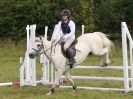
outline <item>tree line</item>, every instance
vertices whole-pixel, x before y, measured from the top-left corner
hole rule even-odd
[[[70,9],[72,14],[72,19],[76,24],[76,32],[77,38],[81,33],[81,25],[84,24],[85,26],[85,32],[89,32],[100,31],[110,35],[111,39],[116,40],[116,39],[120,39],[121,35],[121,28],[120,26],[122,21],[128,22],[127,23],[129,28],[132,34],[133,30],[132,28],[133,26],[133,11],[132,13],[133,7],[133,0],[0,0],[0,37],[1,39],[10,38],[15,41],[18,41],[26,37],[26,31],[25,29],[26,25],[31,24],[37,24],[37,28],[36,33],[37,36],[43,34],[44,34],[44,30],[46,25],[50,27],[49,28],[48,34],[50,38],[54,27],[54,25],[58,23],[59,20],[61,20],[61,16],[60,14],[63,9]]]

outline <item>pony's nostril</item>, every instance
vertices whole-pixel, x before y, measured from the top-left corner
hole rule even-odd
[[[35,55],[31,53],[29,55],[30,58],[35,58]]]

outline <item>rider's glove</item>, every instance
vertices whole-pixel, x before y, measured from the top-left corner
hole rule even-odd
[[[67,40],[67,36],[63,36],[63,40],[66,41]]]
[[[52,43],[53,42],[57,41],[55,39],[51,39]]]

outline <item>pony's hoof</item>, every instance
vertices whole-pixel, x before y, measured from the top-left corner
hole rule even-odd
[[[73,90],[72,93],[75,93],[79,90]]]
[[[99,67],[105,67],[110,66],[108,65],[113,63],[113,61],[112,61],[108,63],[105,63],[101,66]]]
[[[48,96],[49,96],[53,93],[51,91],[46,94]]]
[[[104,67],[108,66],[108,63],[104,63],[103,66]]]
[[[107,67],[108,65],[109,64],[105,63],[104,64],[99,67]]]

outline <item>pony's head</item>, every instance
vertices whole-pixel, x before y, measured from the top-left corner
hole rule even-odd
[[[43,52],[44,47],[43,42],[43,37],[41,35],[40,37],[36,37],[34,44],[33,48],[32,46],[32,50],[29,54],[29,57],[33,59],[34,58],[39,54]]]

